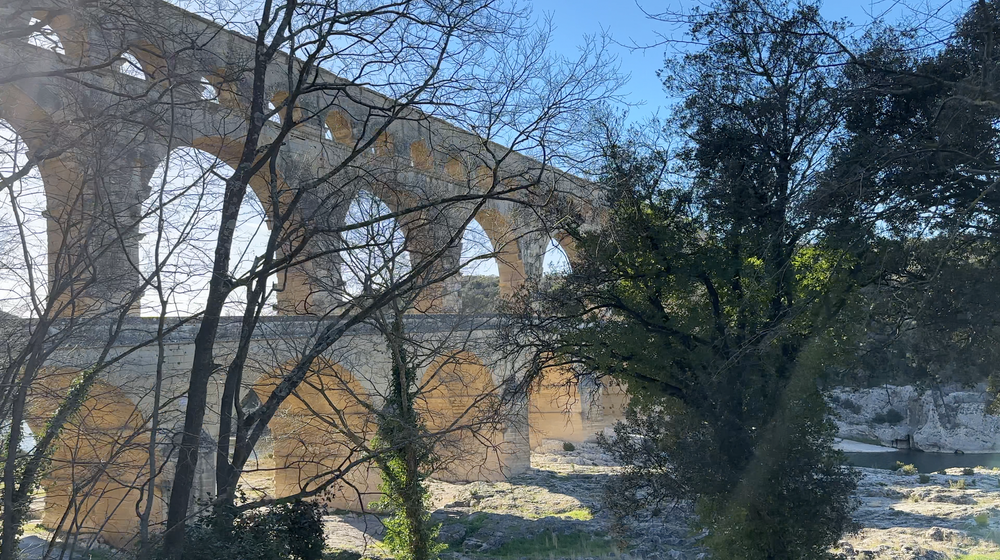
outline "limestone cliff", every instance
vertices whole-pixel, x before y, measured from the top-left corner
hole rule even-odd
[[[875,388],[859,389],[835,388],[827,394],[834,411],[841,438],[863,441],[876,440],[887,446],[912,444],[913,448],[935,452],[996,452],[1000,451],[1000,416],[985,414],[985,406],[989,399],[984,386],[972,388],[944,387],[919,391],[911,386],[884,386]]]

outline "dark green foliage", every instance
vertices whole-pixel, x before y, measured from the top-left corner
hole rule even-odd
[[[569,442],[564,442],[562,447],[564,451],[569,452],[575,451],[575,446],[573,443]]]
[[[972,468],[963,468],[962,474],[966,476],[971,476],[975,474],[975,470]]]
[[[831,152],[833,163],[825,174],[823,185],[831,194],[822,198],[826,214],[840,225],[885,247],[883,277],[856,300],[855,349],[844,353],[840,368],[834,368],[834,383],[859,382],[870,385],[885,383],[930,385],[949,382],[978,383],[993,373],[1000,349],[1000,275],[997,263],[1000,228],[1000,191],[995,187],[1000,174],[1000,106],[995,102],[1000,91],[1000,52],[996,47],[1000,34],[1000,2],[992,0],[972,3],[944,43],[919,31],[874,27],[844,74],[844,136]]]
[[[845,80],[852,93],[845,101],[847,138],[838,146],[837,161],[830,174],[834,184],[844,182],[868,187],[849,200],[844,189],[829,209],[876,234],[874,218],[898,239],[912,238],[915,233],[925,237],[962,230],[979,238],[996,238],[1000,195],[992,185],[1000,166],[995,123],[1000,109],[992,100],[998,91],[997,73],[1000,53],[995,47],[1000,32],[997,1],[971,2],[969,11],[957,22],[955,33],[942,48],[941,43],[893,29],[876,29],[870,34],[867,47],[847,69]],[[866,211],[847,213],[846,208]]]
[[[186,533],[184,560],[321,560],[325,543],[322,520],[323,507],[312,502],[296,501],[226,516],[232,523],[220,523],[218,518],[219,512],[200,517],[190,524]]]
[[[918,476],[918,480],[920,484],[926,484],[930,482],[930,476],[926,474],[919,474]]]
[[[499,276],[472,275],[462,277],[461,290],[462,312],[467,313],[491,313],[496,312],[499,295]]]
[[[1000,276],[993,244],[981,240],[973,242],[964,238],[939,238],[884,243],[891,248],[882,254],[896,255],[884,261],[886,279],[879,286],[870,286],[856,294],[843,314],[842,332],[853,340],[844,344],[826,372],[827,382],[834,385],[879,386],[884,384],[930,386],[946,383],[959,383],[968,387],[987,380],[1000,356]]]
[[[854,525],[850,514],[857,506],[857,499],[852,496],[859,476],[845,467],[842,454],[831,449],[835,428],[822,414],[821,398],[815,389],[803,383],[801,387],[789,388],[790,401],[776,420],[787,422],[785,429],[774,431],[757,446],[757,454],[749,463],[742,479],[728,495],[701,500],[698,509],[702,525],[711,528],[705,544],[721,558],[827,558],[828,548]]]
[[[835,76],[836,50],[818,31],[816,6],[789,7],[781,2],[751,3],[727,0],[691,16],[691,39],[705,48],[668,62],[663,74],[672,93],[682,98],[668,129],[681,146],[674,154],[617,133],[618,124],[609,123],[602,180],[613,210],[601,234],[575,233],[581,258],[565,281],[552,287],[537,305],[541,315],[565,318],[552,327],[558,338],[551,351],[585,370],[627,382],[635,406],[615,438],[602,442],[627,467],[609,490],[608,505],[623,526],[643,510],[677,499],[696,498],[701,526],[709,529],[705,542],[718,557],[730,559],[814,559],[826,557],[827,551],[851,525],[856,474],[843,466],[844,455],[831,448],[835,432],[815,377],[825,366],[823,339],[836,339],[835,320],[867,272],[868,245],[813,210],[818,181],[816,154],[824,153],[830,135],[841,125]]]
[[[0,422],[0,465],[4,465],[13,455],[16,485],[11,497],[14,506],[6,514],[12,531],[3,533],[13,536],[15,541],[23,532],[23,526],[29,512],[32,494],[41,484],[41,479],[50,466],[52,457],[58,443],[58,438],[65,426],[79,411],[97,378],[98,370],[92,368],[82,371],[72,380],[66,398],[60,402],[56,412],[47,420],[43,429],[36,439],[34,447],[27,453],[21,452],[20,445],[25,439],[20,426],[13,426],[9,422]],[[14,427],[18,428],[19,437],[13,438]],[[17,440],[12,447],[12,438]],[[1,503],[0,511],[5,511]],[[0,543],[4,539],[0,535]]]
[[[877,413],[872,417],[871,422],[875,424],[897,424],[906,418],[899,411],[893,408],[890,408],[886,411]]]

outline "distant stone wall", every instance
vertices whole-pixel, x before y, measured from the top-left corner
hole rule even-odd
[[[918,391],[914,386],[885,386],[863,389],[835,388],[826,394],[833,408],[840,438],[863,441],[876,441],[887,446],[902,445],[908,441],[914,448],[931,452],[1000,452],[1000,416],[987,415],[984,409],[990,398],[984,386],[965,388],[952,386]]]

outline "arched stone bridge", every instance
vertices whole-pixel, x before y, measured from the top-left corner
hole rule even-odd
[[[264,115],[249,115],[254,42],[161,0],[124,2],[125,14],[78,8],[74,2],[50,0],[55,16],[47,19],[43,0],[35,13],[18,12],[19,19],[50,21],[47,40],[0,42],[0,118],[8,122],[27,145],[29,155],[38,156],[51,223],[49,233],[50,256],[62,255],[74,241],[65,239],[68,213],[87,223],[90,238],[109,234],[118,241],[100,244],[95,283],[87,294],[75,297],[121,301],[138,285],[139,237],[132,224],[138,224],[155,169],[178,147],[198,148],[232,165],[239,161],[250,118],[264,119]],[[554,225],[570,216],[584,224],[595,221],[595,186],[431,116],[318,69],[316,82],[330,85],[299,97],[294,106],[287,106],[290,61],[279,55],[268,70],[265,88],[278,117],[304,121],[287,135],[273,170],[282,193],[326,178],[301,205],[296,225],[315,232],[337,231],[343,224],[349,203],[361,189],[376,194],[394,211],[434,201],[476,194],[496,186],[524,190],[489,202],[475,214],[497,255],[501,294],[510,295],[529,277],[541,274],[542,258],[552,235],[572,258],[573,247]],[[340,268],[337,262],[317,259],[286,273],[278,306],[287,313],[322,312],[338,298]],[[410,253],[430,252],[464,220],[461,204],[430,218],[420,215],[401,225]],[[267,170],[250,182],[259,199],[268,209],[272,198]],[[447,298],[420,306],[427,311],[454,311],[457,300]],[[262,145],[277,134],[278,122],[264,127]],[[460,247],[455,247],[446,260],[460,259]],[[50,270],[59,265],[52,257]]]
[[[525,400],[518,398],[488,406],[484,399],[503,398],[505,384],[513,383],[523,365],[515,358],[497,354],[494,337],[496,317],[416,314],[405,316],[405,329],[426,353],[419,358],[421,383],[426,383],[416,406],[432,431],[445,431],[455,421],[461,426],[483,425],[480,430],[463,429],[444,435],[439,452],[446,461],[434,477],[452,481],[499,480],[530,468],[530,449],[546,438],[580,443],[618,418],[624,395],[616,391],[579,391],[564,378],[551,377]],[[125,544],[136,536],[138,520],[134,506],[142,499],[148,469],[149,422],[153,411],[154,383],[160,351],[157,345],[157,318],[129,318],[110,349],[108,360],[116,362],[105,370],[53,455],[53,469],[43,482],[45,494],[44,526],[100,531],[110,543]],[[251,462],[250,476],[261,492],[276,498],[314,489],[351,462],[360,460],[363,452],[349,437],[371,438],[376,427],[366,408],[383,400],[387,392],[385,372],[392,368],[383,336],[370,327],[358,326],[325,354],[293,397],[285,402],[271,424],[272,449],[261,449],[262,458]],[[152,521],[162,521],[170,484],[170,458],[183,422],[184,399],[197,327],[194,323],[177,328],[163,339],[162,390],[157,456],[165,459],[157,480]],[[294,364],[308,349],[320,324],[308,317],[273,317],[262,321],[254,337],[244,384],[264,398],[288,364]],[[50,371],[34,388],[29,426],[38,433],[83,365],[97,363],[108,344],[103,328],[95,328],[75,333],[54,352],[47,364]],[[356,510],[378,497],[379,476],[365,464],[349,472],[327,500],[332,507]],[[202,498],[214,492],[215,438],[219,429],[218,410],[208,410],[197,492]],[[241,325],[237,317],[224,320],[216,358],[226,364],[234,352]],[[476,418],[477,410],[499,411],[503,418],[497,431],[494,417]],[[222,393],[222,373],[213,377],[210,393]]]
[[[239,160],[250,121],[265,115],[249,115],[254,41],[159,0],[128,1],[109,11],[107,5],[40,0],[31,13],[0,5],[0,19],[48,22],[41,40],[0,40],[0,117],[21,137],[38,166],[46,198],[49,288],[81,259],[88,264],[57,293],[73,316],[124,304],[137,316],[142,282],[139,227],[154,172],[177,147],[198,148],[234,166]],[[400,223],[413,259],[434,252],[460,228],[477,194],[502,186],[513,193],[488,202],[475,213],[497,256],[501,295],[511,295],[530,278],[540,276],[545,249],[553,237],[572,259],[575,250],[555,225],[566,218],[583,225],[597,221],[596,189],[588,183],[372,91],[351,84],[319,68],[317,82],[334,85],[298,97],[294,105],[288,103],[289,70],[300,64],[279,55],[266,73],[268,98],[280,120],[265,125],[263,145],[277,135],[282,119],[302,120],[287,136],[273,166],[250,182],[265,208],[282,203],[283,194],[310,185],[293,224],[313,235],[322,258],[309,259],[284,273],[277,299],[278,317],[263,319],[255,335],[246,382],[254,391],[266,391],[270,379],[298,357],[326,314],[345,298],[340,261],[335,251],[350,201],[362,190],[374,193],[394,211],[441,200],[470,199]],[[120,545],[134,536],[146,467],[153,384],[157,369],[156,320],[131,317],[112,347],[112,356],[150,341],[105,371],[53,456],[53,468],[45,483],[45,526],[101,531],[109,541]],[[388,367],[382,338],[360,326],[326,353],[307,382],[272,423],[275,494],[281,496],[306,488],[353,457],[343,435],[324,430],[323,418],[337,408],[360,436],[371,435],[361,395],[377,398],[384,390],[375,373]],[[456,275],[443,289],[426,291],[407,327],[436,351],[425,357],[423,379],[434,379],[421,406],[428,424],[442,427],[477,405],[477,397],[516,378],[521,363],[495,355],[490,342],[492,318],[460,317]],[[503,430],[476,439],[459,432],[448,443],[452,459],[439,475],[454,480],[492,480],[528,469],[531,440],[544,436],[578,442],[602,426],[601,406],[591,406],[587,394],[557,380],[534,394],[532,403],[511,403]],[[108,331],[92,324],[48,357],[46,382],[35,389],[31,405],[37,431],[76,373],[97,362]],[[178,429],[193,350],[194,327],[182,327],[164,340],[162,429],[166,440],[160,456],[170,456],[170,435]],[[359,468],[343,482],[354,490],[336,493],[335,505],[356,508],[374,495],[378,482]],[[216,360],[226,363],[240,326],[237,319],[225,321]],[[214,451],[203,457],[202,494],[214,489]],[[218,434],[218,411],[209,411],[205,437]],[[461,259],[461,246],[448,247],[445,261],[452,266]],[[168,473],[160,473],[156,495],[165,498]],[[166,506],[157,500],[151,518],[161,520]],[[471,328],[455,329],[460,321],[480,321]],[[156,468],[170,471],[169,459]]]

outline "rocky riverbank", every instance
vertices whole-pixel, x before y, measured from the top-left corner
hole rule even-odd
[[[626,543],[610,538],[610,518],[602,505],[602,485],[618,469],[593,445],[583,444],[568,452],[553,441],[532,455],[532,471],[505,483],[474,483],[463,485],[433,482],[431,488],[435,507],[434,518],[442,522],[441,538],[450,545],[445,558],[452,560],[588,559],[593,558],[703,560],[708,557],[689,530],[690,510],[685,504],[656,516],[647,514],[639,525],[632,528]],[[1000,470],[978,469],[949,469],[943,473],[906,474],[878,469],[863,469],[857,496],[861,505],[855,517],[862,530],[845,538],[835,550],[846,560],[946,560],[968,554],[1000,554]],[[377,518],[347,514],[329,516],[327,526],[331,548],[343,550],[343,558],[384,557],[379,546],[379,524]]]
[[[593,559],[602,558],[661,559],[706,559],[688,528],[689,512],[684,505],[656,516],[649,515],[621,541],[610,536],[611,519],[603,505],[603,485],[619,469],[593,444],[579,444],[571,451],[564,450],[561,442],[549,441],[532,454],[532,471],[502,483],[476,482],[462,485],[431,481],[430,488],[435,509],[432,518],[442,523],[440,538],[450,546],[444,556],[448,560]],[[329,516],[327,526],[330,547],[374,558],[384,557],[379,544],[380,527],[376,517],[345,514]]]
[[[849,440],[877,443],[887,446],[908,446],[929,452],[951,452],[958,451],[969,453],[1000,451],[1000,416],[986,415],[985,408],[990,398],[984,386],[967,389],[956,387],[942,387],[919,391],[911,386],[885,386],[877,388],[859,389],[836,388],[828,392],[828,399],[832,407],[840,436]]]
[[[699,547],[699,536],[690,532],[691,507],[684,503],[655,515],[648,511],[622,540],[611,537],[611,519],[604,507],[603,485],[618,469],[594,444],[581,444],[567,452],[561,442],[548,442],[532,455],[532,470],[507,482],[456,484],[432,481],[430,485],[434,519],[441,522],[441,539],[448,544],[445,560],[527,560],[642,559],[707,560],[708,554]],[[919,473],[862,468],[857,496],[861,505],[855,516],[861,531],[845,537],[834,550],[844,560],[947,560],[980,553],[982,558],[1000,558],[1000,469],[950,469],[936,473]],[[381,546],[382,526],[377,516],[340,512],[325,517],[329,560],[352,560],[389,557]],[[47,534],[34,524],[25,544],[25,558],[38,558]],[[98,556],[83,552],[75,558],[124,558],[104,549]]]
[[[863,474],[858,490],[861,507],[855,515],[862,531],[843,540],[837,550],[847,559],[896,560],[944,560],[968,554],[1000,555],[1000,474],[999,470],[952,468],[942,472],[923,475],[872,469],[860,469]]]

